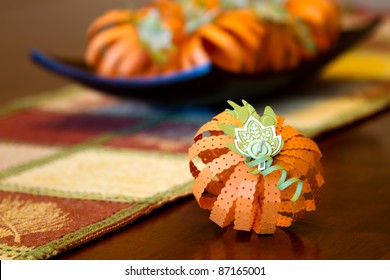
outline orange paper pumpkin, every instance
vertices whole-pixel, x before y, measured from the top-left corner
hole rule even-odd
[[[242,73],[253,73],[256,71],[255,58],[262,44],[262,38],[265,32],[264,28],[260,23],[254,13],[249,9],[240,9],[236,10],[226,11],[219,14],[213,21],[198,28],[193,35],[199,37],[211,61],[220,68],[231,72]]]
[[[229,102],[235,110],[226,110],[201,127],[194,138],[194,143],[189,150],[190,171],[195,179],[193,187],[193,193],[201,208],[211,210],[210,219],[220,226],[225,227],[234,222],[234,229],[248,231],[253,230],[259,234],[271,234],[275,232],[276,226],[287,227],[302,216],[305,211],[314,211],[319,198],[319,190],[324,182],[321,172],[321,167],[320,163],[321,153],[316,143],[302,135],[292,127],[283,125],[283,118],[275,115],[270,107],[266,107],[263,116],[258,115],[251,105],[243,101],[244,106],[239,106],[233,102]]]
[[[336,44],[339,33],[339,10],[334,0],[249,1],[223,0],[190,0],[186,1],[154,0],[148,5],[136,10],[112,10],[97,18],[88,28],[88,41],[85,59],[90,68],[101,75],[115,77],[150,76],[171,73],[190,69],[210,63],[224,70],[235,73],[250,73],[275,72],[293,69],[303,61],[315,58]]]
[[[159,0],[153,5],[144,7],[138,10],[113,10],[106,13],[95,20],[90,26],[88,30],[88,43],[85,55],[85,59],[88,65],[100,75],[121,77],[134,76],[147,76],[174,72],[179,70],[179,54],[176,45],[180,44],[184,36],[184,20],[181,14],[180,4],[166,0]]]

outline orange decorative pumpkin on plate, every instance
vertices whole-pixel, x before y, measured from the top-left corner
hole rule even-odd
[[[170,0],[156,0],[147,6],[137,10],[111,10],[95,20],[91,25],[88,32],[88,42],[84,58],[77,59],[45,54],[38,50],[31,50],[31,58],[39,65],[53,72],[103,92],[127,98],[136,98],[148,101],[195,105],[205,105],[218,104],[228,99],[237,101],[277,93],[293,86],[296,81],[302,83],[314,77],[322,67],[369,34],[381,21],[381,17],[374,17],[353,30],[339,32],[339,12],[334,0],[289,0],[278,2],[253,1],[237,0],[184,0],[179,2]]]
[[[311,58],[327,50],[336,43],[339,31],[338,10],[333,0],[309,0],[267,1],[243,1],[225,0],[217,0],[199,1],[195,0],[183,1],[158,0],[138,10],[116,10],[108,12],[93,22],[88,31],[88,45],[86,53],[86,61],[98,74],[108,76],[149,76],[188,70],[210,62],[221,69],[236,73],[254,73],[286,70],[295,68],[303,60]]]

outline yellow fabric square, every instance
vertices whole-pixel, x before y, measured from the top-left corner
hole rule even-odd
[[[138,198],[146,198],[184,184],[190,181],[192,177],[188,169],[188,163],[186,155],[171,155],[154,152],[142,152],[120,149],[116,150],[104,149],[88,149],[39,167],[34,168],[6,179],[2,182],[8,184],[13,184],[53,191],[98,194],[103,197],[124,196]]]
[[[49,146],[42,146],[25,144],[17,143],[12,143],[0,142],[0,171],[17,166],[17,165],[29,162],[29,161],[34,160],[48,156],[58,151],[58,148]]]

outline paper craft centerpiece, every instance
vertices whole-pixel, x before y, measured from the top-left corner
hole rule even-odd
[[[190,171],[195,179],[193,187],[193,193],[201,208],[211,210],[210,219],[220,226],[225,227],[234,222],[234,229],[248,231],[253,230],[259,234],[271,234],[275,232],[276,226],[287,227],[302,216],[305,211],[314,211],[319,198],[319,188],[324,184],[320,163],[321,153],[315,142],[305,137],[289,125],[283,126],[284,119],[276,115],[270,107],[266,107],[261,117],[251,105],[244,101],[242,107],[232,102],[228,102],[234,109],[224,111],[202,126],[194,137],[194,143],[189,150]]]
[[[89,26],[85,59],[90,68],[100,75],[111,77],[144,77],[175,73],[203,66],[210,63],[225,71],[250,74],[294,69],[302,62],[310,60],[327,51],[337,43],[340,31],[340,15],[337,2],[333,0],[175,0],[153,0],[151,3],[138,9],[123,9],[111,10],[100,16]]]

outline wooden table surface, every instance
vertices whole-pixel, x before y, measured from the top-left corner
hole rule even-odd
[[[360,122],[322,136],[317,141],[324,155],[323,160],[326,183],[321,192],[321,200],[317,211],[306,214],[302,220],[288,229],[279,229],[273,236],[261,236],[251,233],[234,231],[232,228],[222,229],[208,220],[208,212],[200,209],[192,197],[182,199],[160,209],[128,226],[103,237],[58,256],[59,259],[390,259],[390,184],[388,180],[390,173],[390,109]],[[122,1],[83,1],[67,0],[57,1],[37,0],[32,3],[5,0],[0,11],[0,31],[3,36],[1,48],[3,54],[0,69],[0,104],[16,98],[56,88],[69,82],[44,72],[33,65],[28,58],[28,50],[34,46],[48,51],[77,56],[81,54],[84,46],[84,31],[87,25],[94,17],[115,4],[122,5]]]

